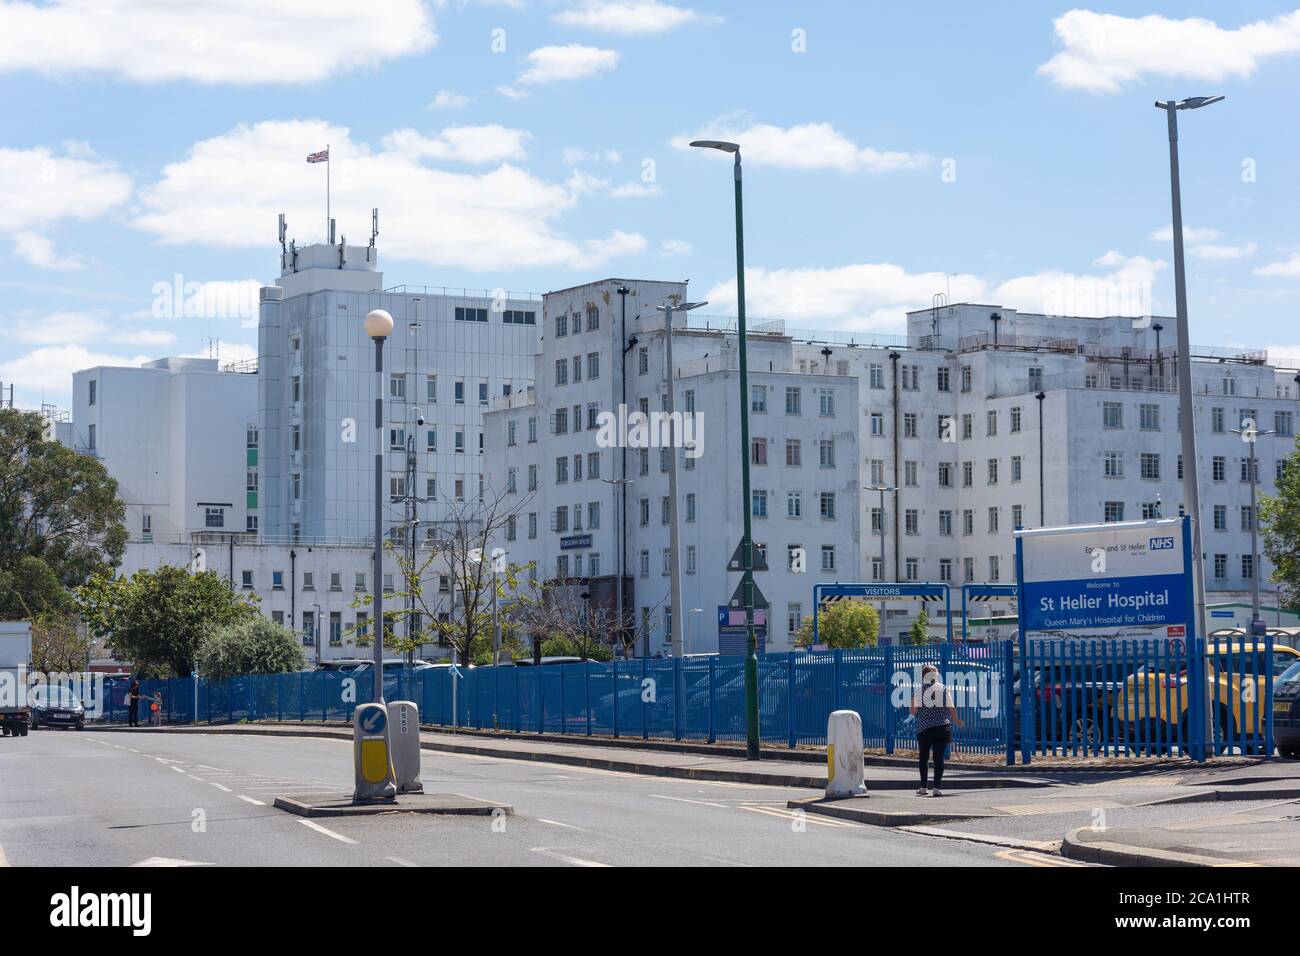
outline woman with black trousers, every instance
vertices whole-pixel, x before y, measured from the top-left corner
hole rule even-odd
[[[138,680],[134,680],[130,685],[126,695],[128,707],[128,723],[129,727],[139,727],[138,723],[140,692],[140,685]]]
[[[946,749],[952,738],[952,726],[962,727],[963,723],[957,715],[950,691],[940,682],[937,667],[924,664],[921,675],[921,686],[914,696],[910,712],[916,719],[921,787],[917,795],[940,797]],[[928,790],[928,767],[931,750],[934,755],[934,790]]]

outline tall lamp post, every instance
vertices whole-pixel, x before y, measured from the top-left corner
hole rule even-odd
[[[713,149],[734,155],[734,179],[737,286],[739,373],[741,399],[740,406],[743,534],[740,548],[743,568],[742,587],[746,618],[747,648],[745,661],[746,759],[757,760],[760,754],[757,677],[757,646],[754,625],[754,595],[752,521],[750,493],[749,402],[746,349],[747,341],[746,328],[742,185],[742,163],[740,145],[731,142],[707,140],[691,142],[691,147]]]
[[[1206,636],[1206,597],[1202,535],[1202,518],[1199,496],[1199,475],[1195,434],[1184,254],[1184,245],[1179,168],[1177,114],[1179,110],[1200,108],[1223,100],[1223,95],[1193,97],[1177,102],[1173,99],[1153,104],[1166,112],[1169,144],[1177,338],[1176,371],[1178,384],[1184,495],[1186,512],[1192,517],[1193,568],[1195,595],[1195,625],[1201,640]],[[1210,683],[1206,681],[1203,718],[1205,741],[1212,740],[1212,704]]]
[[[374,679],[373,699],[375,703],[384,704],[383,687],[383,639],[384,633],[382,572],[383,562],[382,522],[383,516],[383,393],[383,345],[395,325],[392,316],[385,310],[377,309],[369,312],[364,321],[364,330],[375,344],[375,439],[374,482],[374,569],[372,577],[372,609],[375,628],[373,645]]]
[[[632,483],[634,479],[622,478],[601,479],[614,489],[615,506],[620,510],[620,526],[616,526],[615,531],[618,542],[616,566],[617,570],[616,595],[616,609],[617,621],[615,633],[621,649],[625,646],[623,640],[625,629],[624,600],[624,549],[621,537],[622,500],[625,486]]]
[[[1258,437],[1272,435],[1274,431],[1254,428],[1254,423],[1243,422],[1241,428],[1229,429],[1234,433],[1239,435],[1249,448],[1248,463],[1250,486],[1250,505],[1251,525],[1250,529],[1252,564],[1252,613],[1250,635],[1254,637],[1263,637],[1267,635],[1261,612],[1260,559],[1258,540],[1257,489],[1258,477],[1258,461],[1256,453],[1256,441]]]
[[[896,487],[883,485],[864,486],[864,490],[879,492],[880,538],[880,575],[879,580],[883,581],[887,580],[886,573],[885,513],[884,498],[885,494],[898,491]]]
[[[677,658],[683,656],[684,640],[684,625],[682,607],[677,477],[678,465],[678,439],[675,426],[675,389],[672,344],[673,337],[672,320],[674,312],[687,312],[707,305],[706,301],[656,306],[657,311],[663,312],[665,317],[665,354],[667,383],[666,404],[670,431],[669,442],[670,463],[669,472],[670,571],[670,599],[673,607],[671,643],[673,656]]]

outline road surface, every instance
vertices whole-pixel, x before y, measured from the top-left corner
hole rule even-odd
[[[107,733],[46,730],[19,739],[5,738],[0,749],[0,860],[14,866],[231,865],[521,865],[525,866],[866,865],[988,866],[1065,864],[1069,862],[980,844],[859,825],[786,810],[787,801],[813,791],[659,778],[559,765],[423,751],[424,788],[507,802],[516,813],[504,819],[395,815],[305,820],[272,807],[276,794],[351,789],[351,742],[341,740],[210,734]]]

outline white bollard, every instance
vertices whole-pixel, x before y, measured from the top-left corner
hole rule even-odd
[[[827,798],[862,796],[867,794],[864,778],[863,734],[860,715],[854,710],[841,710],[831,713],[828,722],[827,743],[827,786],[825,794]]]

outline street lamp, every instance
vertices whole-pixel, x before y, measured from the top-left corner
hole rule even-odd
[[[1035,396],[1038,406],[1038,438],[1039,450],[1038,454],[1039,476],[1040,518],[1039,527],[1045,527],[1045,455],[1044,432],[1044,403],[1046,396],[1045,391],[1039,391]]]
[[[1258,543],[1257,487],[1258,477],[1258,463],[1255,447],[1257,437],[1275,434],[1272,430],[1257,429],[1243,422],[1241,428],[1230,429],[1234,434],[1238,434],[1249,447],[1248,463],[1250,486],[1252,577],[1252,616],[1250,633],[1252,637],[1265,637],[1265,627],[1261,613],[1260,578],[1260,559]]]
[[[377,309],[369,312],[364,321],[364,329],[375,345],[376,394],[375,399],[374,520],[374,572],[372,576],[372,608],[375,625],[373,656],[375,671],[373,697],[375,703],[383,704],[383,635],[384,631],[382,577],[383,555],[382,529],[383,507],[382,483],[383,473],[383,344],[394,327],[393,318],[386,310]]]
[[[897,492],[897,487],[882,485],[875,485],[871,486],[864,486],[864,490],[879,492],[880,504],[879,508],[880,522],[880,575],[879,580],[886,581],[885,517],[884,495],[888,492]]]
[[[669,474],[670,568],[670,600],[674,612],[671,619],[672,629],[671,637],[673,656],[680,657],[684,647],[680,571],[677,476],[678,466],[678,441],[675,429],[675,391],[672,346],[672,318],[674,312],[688,312],[707,305],[707,301],[681,303],[674,306],[670,301],[667,305],[657,306],[656,310],[664,313],[665,321],[667,386],[666,409],[668,414],[670,463]]]
[[[624,549],[620,534],[621,528],[616,528],[616,536],[620,536],[617,551],[616,613],[617,617],[616,636],[622,649],[624,646],[623,638],[624,632]],[[625,486],[632,483],[634,479],[624,477],[615,479],[611,478],[601,480],[613,487],[616,507],[620,509],[620,524],[621,526],[622,509],[620,505]]]
[[[745,287],[742,186],[742,163],[740,145],[731,142],[708,140],[698,140],[691,143],[691,147],[713,149],[734,155],[735,233],[736,237],[739,374],[741,399],[740,408],[743,535],[740,548],[743,568],[742,587],[746,618],[747,647],[745,665],[745,693],[747,741],[746,752],[747,759],[758,760],[760,755],[757,678],[757,647],[754,626],[754,592],[752,526],[750,491],[749,407],[746,346]]]
[[[1192,518],[1195,600],[1195,625],[1202,639],[1206,634],[1206,592],[1204,578],[1202,535],[1202,519],[1199,496],[1199,473],[1196,446],[1185,274],[1184,243],[1179,172],[1177,112],[1184,109],[1197,109],[1222,100],[1222,95],[1193,97],[1179,102],[1170,100],[1153,104],[1166,112],[1170,161],[1172,225],[1176,303],[1176,326],[1177,340],[1176,373],[1178,378],[1185,506]],[[1205,740],[1212,739],[1210,685],[1206,682],[1204,713]]]

